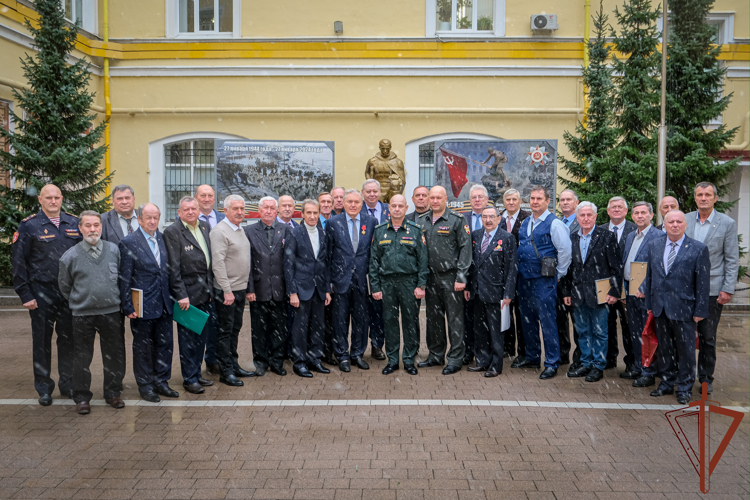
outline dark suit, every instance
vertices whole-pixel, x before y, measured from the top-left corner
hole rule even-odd
[[[385,339],[383,321],[383,302],[375,300],[368,294],[369,330],[369,338],[373,346],[378,348],[383,349]],[[382,209],[377,224],[385,223],[390,217],[390,213],[388,204],[378,201]],[[360,213],[370,216],[369,209],[364,202]]]
[[[671,390],[677,384],[677,393],[692,396],[691,390],[696,377],[696,324],[692,317],[708,318],[708,310],[710,287],[710,262],[708,248],[703,244],[685,236],[671,267],[667,273],[664,266],[664,257],[665,249],[671,242],[668,237],[657,239],[648,244],[647,275],[640,289],[645,295],[646,308],[654,313],[656,333],[659,346],[657,352],[657,371],[661,378],[660,389]]]
[[[622,302],[618,301],[615,305],[608,306],[608,365],[616,365],[619,354],[619,350],[617,336],[617,318],[618,312],[620,317],[620,326],[622,335],[623,347],[625,351],[624,361],[627,367],[632,367],[634,364],[634,352],[631,340],[631,335],[629,329],[626,307]],[[637,226],[633,222],[626,220],[619,240],[620,254],[624,252],[628,235],[637,230]],[[609,229],[609,224],[605,228]]]
[[[635,290],[630,290],[629,281],[625,281],[623,286],[625,287],[628,323],[630,333],[636,371],[640,371],[641,375],[650,376],[656,375],[655,363],[648,367],[642,367],[642,335],[648,315],[645,305],[645,300],[635,296]],[[634,258],[634,262],[646,262],[648,255],[648,245],[653,240],[666,237],[665,233],[652,226],[646,233]],[[628,235],[622,257],[623,266],[625,265],[639,231],[634,231]],[[623,267],[623,277],[626,271]]]
[[[122,240],[119,245],[120,256],[120,294],[124,315],[131,315],[134,311],[130,289],[134,288],[143,290],[143,306],[142,317],[130,320],[133,337],[133,366],[135,378],[141,393],[153,392],[154,387],[166,385],[171,376],[171,369],[173,350],[173,340],[172,317],[173,303],[169,291],[168,253],[161,233],[157,230],[154,235],[159,249],[159,263],[156,259],[143,233],[140,229]]]
[[[214,310],[213,316],[209,318],[209,328],[202,334],[205,338],[205,355],[204,357],[207,365],[215,365],[219,363],[216,353],[216,330],[218,327],[218,319],[215,314],[215,302],[212,301],[212,307]],[[209,226],[209,231],[226,217],[224,213],[214,210],[215,221],[214,226],[211,226],[206,216],[202,212],[198,218]]]
[[[251,246],[251,278],[248,282],[247,293],[255,294],[255,301],[250,302],[252,350],[256,370],[264,370],[272,366],[277,371],[282,368],[288,335],[286,327],[286,289],[284,279],[284,248],[292,230],[285,224],[275,221],[270,227],[261,221],[243,228]],[[269,244],[269,232],[272,238]]]
[[[317,257],[315,256],[306,225],[303,223],[290,232],[290,237],[285,244],[284,259],[284,272],[287,295],[297,294],[300,303],[295,312],[291,333],[292,341],[292,355],[295,367],[301,368],[309,364],[318,364],[323,355],[324,329],[324,308],[326,296],[330,289],[328,262],[328,242],[325,230],[318,228],[319,250]]]
[[[101,239],[119,245],[120,241],[129,234],[124,234],[120,222],[119,216],[115,210],[113,209],[101,215],[102,228],[101,233]],[[130,222],[133,228],[133,232],[139,230],[139,224],[134,210],[134,217]]]
[[[570,323],[573,322],[573,342],[575,346],[572,359],[573,363],[578,363],[580,360],[581,353],[578,347],[578,339],[573,312],[573,308],[565,305],[563,301],[563,291],[562,286],[558,286],[557,291],[557,316],[556,316],[560,349],[561,364],[566,364],[570,363],[570,352],[572,347],[570,335]],[[570,235],[576,234],[581,229],[576,216],[571,223],[569,227]],[[561,215],[560,220],[565,221],[565,216]]]
[[[204,353],[207,332],[215,327],[216,315],[212,301],[213,289],[213,276],[210,265],[210,251],[209,224],[198,220],[198,226],[206,244],[208,256],[203,253],[199,243],[179,218],[164,230],[163,236],[168,255],[169,281],[172,298],[176,301],[188,298],[191,305],[210,315],[202,332],[196,333],[179,324],[177,326],[182,376],[186,384],[196,384],[200,376]]]
[[[510,328],[505,332],[504,339],[504,354],[510,357],[515,357],[516,353],[520,356],[525,356],[525,343],[522,328],[522,321],[517,296],[518,279],[516,281],[516,292],[515,297],[511,304]],[[515,222],[510,232],[514,237],[515,244],[517,250],[519,232],[522,222],[532,213],[519,208]],[[500,221],[500,227],[507,231],[507,210]]]
[[[578,344],[581,352],[580,363],[585,367],[605,370],[608,351],[606,324],[607,312],[606,305],[598,303],[596,280],[608,279],[610,286],[608,294],[619,299],[621,282],[621,253],[614,234],[599,226],[595,226],[591,233],[589,244],[584,261],[580,247],[581,237],[579,231],[571,235],[572,255],[572,262],[567,274],[561,281],[561,289],[564,297],[570,297],[578,336]]]
[[[502,299],[513,299],[515,295],[517,272],[517,249],[514,236],[498,227],[495,233],[490,239],[485,251],[481,252],[485,237],[485,229],[472,232],[473,258],[467,288],[471,294],[471,300],[474,316],[476,365],[487,367],[489,371],[502,372],[504,351],[504,333],[501,328]]]
[[[475,313],[474,312],[474,301],[469,301],[463,300],[464,310],[464,334],[465,352],[464,359],[468,362],[475,357],[475,345],[474,322]],[[481,211],[478,218],[474,216],[473,210],[463,213],[464,221],[469,227],[471,232],[478,230],[483,230],[483,226],[481,220]]]
[[[350,217],[344,213],[329,219],[326,232],[329,241],[330,257],[329,266],[333,297],[334,353],[339,361],[362,357],[367,347],[369,317],[368,300],[369,295],[367,277],[369,268],[370,248],[375,226],[378,224],[376,219],[360,212],[360,221],[355,230],[359,239],[356,252],[354,251],[351,237],[349,231]],[[348,336],[351,317],[351,346],[349,345]]]

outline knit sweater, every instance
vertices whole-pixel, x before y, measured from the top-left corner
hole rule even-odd
[[[215,225],[210,233],[211,249],[211,260],[215,286],[225,293],[230,293],[234,291],[240,291],[244,294],[247,287],[251,269],[251,261],[250,257],[251,247],[246,235],[242,228],[234,229],[225,219]]]
[[[61,292],[68,302],[74,316],[87,316],[109,314],[120,311],[121,307],[120,294],[118,283],[120,254],[117,245],[107,241],[101,240],[102,248],[100,255],[95,260],[88,250],[91,246],[84,241],[80,242],[66,251],[60,259],[58,281]]]

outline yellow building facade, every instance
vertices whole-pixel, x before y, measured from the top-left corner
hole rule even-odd
[[[201,182],[212,159],[204,153],[214,139],[327,141],[335,143],[335,185],[361,187],[366,161],[376,153],[379,140],[387,137],[406,166],[406,193],[421,182],[430,184],[430,165],[419,154],[437,139],[558,139],[559,154],[566,155],[562,132],[571,131],[582,117],[584,103],[581,71],[584,55],[584,34],[587,26],[584,2],[568,0],[381,0],[377,2],[277,0],[61,0],[70,19],[81,19],[83,29],[75,56],[91,61],[92,85],[100,118],[110,109],[110,166],[116,183],[133,185],[138,202],[151,201],[162,207],[172,204],[177,193]],[[709,21],[714,24],[727,72],[724,91],[734,93],[732,105],[717,121],[741,129],[729,151],[747,157],[750,62],[750,4],[745,0],[717,0]],[[37,16],[26,0],[0,0],[0,98],[8,110],[14,108],[12,88],[24,85],[19,59],[34,49],[23,20]],[[732,199],[741,199],[733,212],[743,233],[748,233],[748,161],[734,174],[735,188]],[[178,158],[184,175],[185,161],[190,175],[170,180],[175,150],[189,153]],[[556,30],[534,30],[535,15],[556,23]],[[604,7],[614,25],[615,0],[605,0]],[[109,89],[105,89],[105,58],[109,66]]]

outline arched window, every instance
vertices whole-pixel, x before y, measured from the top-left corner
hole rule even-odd
[[[165,163],[165,190],[164,211],[165,221],[170,222],[175,220],[180,199],[184,196],[191,195],[199,185],[206,184],[214,186],[216,181],[214,157],[214,139],[197,139],[170,143],[164,145]]]

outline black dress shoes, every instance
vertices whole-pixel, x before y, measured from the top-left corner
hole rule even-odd
[[[221,368],[219,364],[220,363],[215,363],[209,364],[207,363],[206,365],[208,373],[216,375],[220,375],[221,373]]]
[[[226,385],[235,387],[239,387],[244,385],[243,381],[238,379],[234,374],[230,374],[230,375],[220,377],[220,382]]]
[[[472,372],[478,372],[487,371],[489,367],[479,366],[468,367],[467,371]]]
[[[524,362],[525,361],[525,357],[520,355],[514,359],[511,364],[511,368],[518,368],[520,363]]]
[[[262,367],[257,367],[256,365],[256,367],[253,373],[254,373],[254,376],[259,377],[260,377],[264,376],[266,372],[266,368]]]
[[[234,375],[237,377],[253,377],[257,375],[253,372],[247,371],[239,367],[234,370]]]
[[[538,369],[541,367],[540,363],[534,363],[529,361],[524,358],[523,359],[518,362],[517,364],[514,360],[514,363],[510,366],[513,368],[533,368]],[[517,360],[521,357],[517,358],[515,359]]]
[[[369,364],[365,362],[363,358],[352,358],[352,363],[357,367],[360,369],[365,370],[369,370]]]
[[[85,415],[90,413],[90,403],[86,401],[83,401],[76,404],[76,412],[81,415]]]
[[[166,384],[155,387],[154,391],[159,395],[171,398],[175,398],[179,397],[179,393],[171,388]]]
[[[388,375],[399,369],[399,365],[397,364],[387,364],[387,366],[382,370],[382,374],[384,375]]]
[[[53,400],[50,394],[44,394],[39,397],[38,401],[39,405],[44,406],[49,406],[51,405]]]
[[[311,378],[314,376],[313,375],[307,367],[303,367],[299,368],[295,366],[293,369],[294,373],[299,376],[305,378]]]
[[[632,385],[633,387],[642,388],[651,386],[655,385],[655,377],[646,375],[635,380]]]
[[[426,368],[436,366],[441,366],[444,364],[435,360],[428,359],[428,360],[421,362],[419,362],[417,366],[420,368]]]
[[[574,361],[574,362],[570,364],[568,371],[574,371],[582,367],[583,366],[581,362],[579,361]]]
[[[457,373],[461,370],[461,366],[457,366],[449,365],[442,370],[442,374],[445,375],[451,375]]]
[[[332,366],[336,366],[338,365],[338,361],[335,359],[333,355],[332,355],[325,357],[321,360],[325,363]]]
[[[649,394],[653,397],[660,397],[664,395],[669,395],[673,394],[674,391],[671,389],[657,389],[653,391]]]
[[[411,375],[417,375],[418,373],[418,371],[416,367],[412,364],[408,365],[404,365],[404,368],[407,373]]]
[[[678,404],[684,405],[689,403],[691,401],[691,397],[689,394],[685,393],[678,393],[677,396],[677,400]]]
[[[501,373],[494,370],[489,370],[485,372],[484,377],[487,378],[492,378],[496,377]]]
[[[351,367],[350,362],[349,360],[344,360],[339,363],[339,369],[343,372],[348,373],[351,371]]]
[[[371,355],[374,359],[379,360],[385,360],[386,356],[382,350],[373,345],[371,345]]]
[[[212,386],[214,383],[214,381],[205,379],[199,376],[198,379],[198,384],[205,387]]]
[[[592,368],[589,373],[587,377],[586,375],[585,381],[588,382],[595,382],[600,381],[603,377],[603,372],[600,370],[596,368]]]
[[[463,363],[462,361],[463,366],[467,366],[471,364],[474,358],[473,356],[465,356],[463,359]]]
[[[557,375],[557,369],[549,367],[548,367],[544,369],[539,378],[543,380],[551,379]]]
[[[159,396],[159,395],[152,391],[151,392],[141,393],[141,398],[145,401],[153,403],[159,403],[161,400]]]
[[[619,374],[620,378],[632,380],[637,380],[641,375],[640,371],[638,371],[634,365],[627,365],[625,371]]]
[[[279,368],[271,366],[270,369],[272,372],[280,376],[284,376],[288,373],[286,371],[283,367],[279,367]]]
[[[198,383],[186,384],[188,383],[183,383],[183,386],[186,391],[193,394],[201,394],[205,392],[205,390],[203,386],[202,386]]]
[[[315,372],[323,374],[329,374],[330,370],[322,366],[322,364],[318,363],[316,364],[312,364],[309,366],[309,370]]]
[[[584,366],[580,366],[575,369],[571,368],[567,373],[568,378],[575,378],[587,376],[591,370],[590,368]]]

